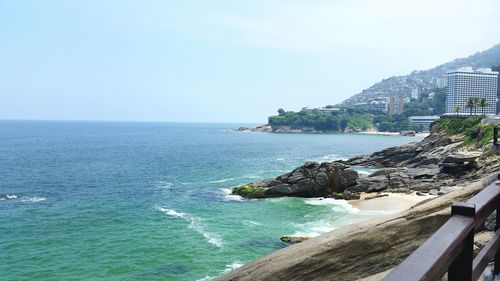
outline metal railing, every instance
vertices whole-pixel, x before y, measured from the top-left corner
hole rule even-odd
[[[494,183],[488,186],[466,202],[453,202],[452,207],[452,217],[404,261],[382,280],[387,281],[438,280],[448,271],[448,281],[468,281],[477,280],[493,258],[494,260],[494,275],[497,276],[500,271],[500,254],[498,250],[500,245],[500,187]],[[474,259],[473,257],[474,233],[482,228],[485,221],[494,210],[497,210],[495,232],[492,238],[488,241]]]

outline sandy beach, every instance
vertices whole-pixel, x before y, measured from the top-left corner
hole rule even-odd
[[[354,200],[348,201],[352,206],[359,209],[363,211],[391,211],[395,212],[399,211],[403,211],[422,201],[432,198],[437,197],[432,195],[420,196],[415,193],[408,194],[402,193],[380,193],[387,196],[370,199],[366,199],[377,195],[373,193],[362,193],[360,200]]]

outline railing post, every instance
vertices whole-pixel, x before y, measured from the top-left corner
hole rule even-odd
[[[472,229],[465,239],[462,244],[462,249],[460,253],[455,260],[450,266],[448,270],[448,281],[471,281],[472,277],[473,253],[474,229]],[[454,202],[452,205],[452,215],[459,215],[473,217],[475,216],[475,205],[459,202]]]
[[[500,272],[500,251],[497,251],[495,255],[494,262],[494,276],[498,275]],[[496,212],[495,231],[497,231],[500,227],[500,200],[497,200],[496,207]],[[500,174],[498,174],[497,177],[500,181]]]

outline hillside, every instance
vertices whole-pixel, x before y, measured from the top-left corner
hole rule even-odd
[[[466,58],[459,58],[431,69],[422,71],[414,71],[407,75],[390,77],[379,82],[346,100],[342,104],[352,104],[383,96],[394,96],[398,95],[405,96],[409,96],[412,89],[418,88],[420,90],[429,90],[436,86],[436,78],[444,75],[449,71],[465,66],[471,66],[475,68],[500,66],[500,43],[491,48],[482,52],[479,52]]]

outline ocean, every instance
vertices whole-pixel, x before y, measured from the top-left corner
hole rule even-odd
[[[344,225],[379,215],[375,212],[360,211],[342,200],[308,198],[282,198],[247,200],[230,194],[230,187],[280,175],[308,161],[326,162],[371,152],[421,139],[414,137],[343,134],[278,134],[232,131],[245,124],[188,124],[166,123],[31,121],[0,121],[0,272],[2,280],[210,280],[243,264],[286,246],[279,239],[283,235],[315,236]],[[355,167],[362,175],[372,171],[365,167]]]

